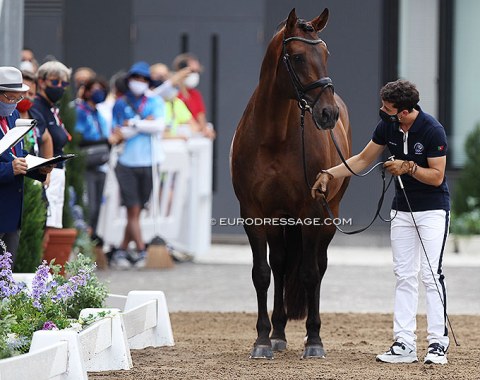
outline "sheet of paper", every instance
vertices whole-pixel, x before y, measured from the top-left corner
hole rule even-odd
[[[6,151],[12,146],[16,145],[23,137],[32,127],[33,126],[17,126],[17,127],[10,129],[7,134],[3,136],[0,140],[0,154],[2,154]]]

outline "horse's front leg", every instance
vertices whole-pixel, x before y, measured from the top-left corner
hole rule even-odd
[[[306,290],[308,310],[306,325],[306,331],[307,333],[304,352],[301,358],[324,358],[326,355],[320,335],[321,320],[319,312],[320,292],[321,283],[327,267],[327,249],[335,231],[328,229],[319,231],[317,227],[307,226],[302,229],[303,235],[303,257],[302,270],[304,274],[304,285]]]
[[[258,334],[249,358],[260,359],[273,359],[273,352],[271,342],[269,336],[271,329],[271,325],[268,314],[267,305],[267,296],[271,275],[271,271],[267,261],[267,250],[265,229],[260,226],[244,226],[249,240],[253,256],[252,279],[256,291],[258,312],[256,328]]]
[[[269,262],[272,269],[274,281],[274,304],[272,316],[272,320],[273,330],[271,336],[272,347],[274,351],[284,351],[287,347],[287,342],[285,334],[285,329],[287,321],[287,317],[284,304],[285,261],[286,256],[284,232],[284,228],[280,226],[274,227],[272,226],[267,229],[267,237],[269,249]]]

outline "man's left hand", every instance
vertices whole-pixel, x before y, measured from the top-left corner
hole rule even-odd
[[[410,170],[411,166],[409,161],[401,160],[395,160],[391,161],[386,161],[383,166],[386,169],[393,175],[396,176],[402,175],[408,173]]]

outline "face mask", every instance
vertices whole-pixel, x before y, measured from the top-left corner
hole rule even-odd
[[[22,100],[17,104],[17,110],[22,113],[25,112],[26,112],[33,106],[33,102],[30,99],[26,98]]]
[[[64,93],[64,88],[60,87],[51,87],[47,86],[45,89],[45,93],[50,101],[53,103],[55,103],[59,101],[62,97]]]
[[[0,102],[0,116],[5,116],[3,117],[9,116],[12,114],[15,109],[17,105],[18,104],[13,103],[13,104],[8,103]]]
[[[397,126],[400,124],[397,114],[391,115],[380,109],[379,111],[379,115],[380,117],[385,123],[390,124]]]
[[[93,91],[93,92],[91,96],[91,101],[96,104],[100,103],[104,101],[106,97],[106,92],[103,90],[99,90],[101,89]]]
[[[136,96],[140,96],[144,94],[148,89],[148,83],[134,80],[130,80],[128,84],[130,91]]]
[[[194,88],[198,86],[200,77],[199,74],[200,73],[192,72],[185,78],[184,83],[187,88]]]
[[[162,80],[152,80],[150,86],[151,88],[155,88],[163,84],[165,82]]]

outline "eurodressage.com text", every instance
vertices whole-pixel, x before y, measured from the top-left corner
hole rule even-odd
[[[211,218],[211,225],[228,226],[250,226],[254,225],[256,226],[260,225],[269,226],[291,226],[302,225],[311,226],[309,225],[318,226],[333,226],[352,225],[352,218],[289,218],[285,217],[275,218]]]

